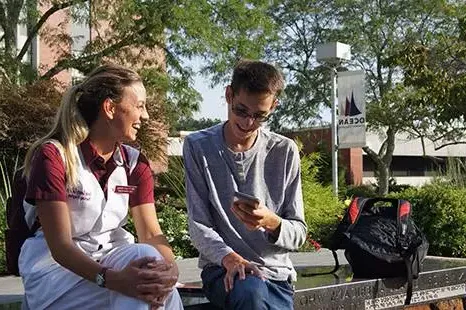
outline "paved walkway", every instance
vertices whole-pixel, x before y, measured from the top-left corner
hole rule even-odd
[[[334,260],[330,250],[322,249],[318,252],[291,253],[291,258],[295,267],[314,266],[330,266],[334,264]],[[21,300],[24,293],[24,289],[20,277],[10,276],[0,277],[0,304],[5,304],[17,302]],[[180,273],[179,282],[184,283],[200,281],[200,270],[197,266],[197,258],[192,258],[188,259],[184,259],[177,261]],[[347,263],[344,257],[343,252],[339,252],[339,259],[341,264]]]

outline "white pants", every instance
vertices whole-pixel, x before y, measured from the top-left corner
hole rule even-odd
[[[149,305],[143,301],[133,298],[124,295],[108,289],[99,287],[96,284],[82,278],[59,265],[55,261],[56,266],[52,269],[52,274],[57,274],[57,267],[63,269],[60,275],[54,278],[63,280],[63,275],[66,275],[66,280],[74,284],[64,291],[62,286],[60,290],[60,283],[53,283],[53,279],[45,274],[41,282],[42,290],[38,285],[37,277],[34,281],[23,281],[25,288],[25,308],[29,308],[34,310],[47,309],[139,309],[150,309]],[[100,261],[102,265],[118,270],[122,269],[133,260],[147,256],[161,258],[160,254],[154,247],[144,244],[128,244],[113,250]],[[179,295],[175,288],[167,299],[162,309],[173,310],[184,309]],[[55,292],[60,291],[59,295],[45,297],[44,294]],[[36,287],[28,287],[28,283],[32,284]],[[55,286],[55,290],[49,288]]]

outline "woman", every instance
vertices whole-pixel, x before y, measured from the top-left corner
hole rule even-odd
[[[25,176],[29,182],[24,205],[27,223],[31,227],[39,220],[40,227],[35,236],[26,240],[21,250],[19,266],[25,289],[26,305],[32,309],[142,309],[164,307],[170,309],[182,308],[180,298],[174,286],[178,277],[178,272],[172,251],[159,226],[155,210],[153,194],[153,179],[147,159],[135,149],[123,144],[135,140],[142,121],[149,118],[146,108],[146,93],[140,77],[133,71],[117,65],[105,65],[96,69],[80,84],[72,87],[65,95],[52,130],[44,137],[32,145],[25,159]],[[122,228],[126,221],[128,208],[133,219],[139,243],[134,245],[134,237]]]

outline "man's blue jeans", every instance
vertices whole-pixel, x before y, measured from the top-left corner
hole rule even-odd
[[[201,276],[203,283],[203,288],[204,292],[211,303],[218,307],[226,309],[256,310],[261,309],[275,309],[280,310],[289,309],[293,309],[293,289],[291,285],[288,281],[276,281],[268,280],[264,281],[257,277],[252,275],[247,275],[245,280],[235,279],[233,289],[230,293],[226,293],[223,281],[226,272],[224,268],[217,266],[208,266],[202,271]]]

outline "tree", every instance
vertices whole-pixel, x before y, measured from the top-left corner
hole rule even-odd
[[[192,70],[183,64],[184,60],[199,56],[205,60],[203,71],[217,79],[224,77],[239,57],[260,57],[264,43],[271,39],[274,31],[273,24],[266,12],[269,2],[265,0],[243,1],[179,0],[121,0],[117,1],[89,0],[0,0],[0,82],[10,84],[34,83],[37,79],[46,80],[51,79],[64,70],[75,69],[86,75],[100,63],[111,60],[139,69],[151,96],[155,106],[151,108],[153,118],[160,123],[169,123],[181,116],[188,117],[199,108],[200,97],[193,87]],[[53,47],[59,57],[54,65],[44,70],[37,71],[27,62],[22,62],[38,33],[44,42]],[[91,25],[93,30],[92,39],[85,43],[80,52],[72,51],[72,43],[80,38],[71,37],[67,29],[69,20]],[[52,16],[65,11],[68,17],[58,28],[49,27],[48,23]],[[27,38],[20,48],[16,48],[18,25],[27,25]],[[153,133],[161,128],[157,127],[151,127]]]
[[[328,107],[330,102],[328,89],[330,78],[328,69],[315,62],[315,52],[317,44],[328,40],[335,25],[336,14],[332,2],[323,0],[288,0],[279,3],[271,9],[270,13],[274,20],[279,31],[276,39],[267,46],[267,58],[281,67],[288,83],[276,111],[272,116],[269,124],[272,130],[278,131],[293,127],[303,128],[312,125],[322,119],[319,113],[322,107]]]
[[[173,126],[172,125],[173,130],[171,133],[172,136],[176,136],[180,131],[194,131],[203,129],[208,128],[221,122],[221,120],[217,118],[216,119],[212,119],[206,118],[195,119],[191,117],[184,117],[179,119],[177,123]]]
[[[48,131],[50,124],[53,123],[56,110],[60,102],[61,96],[60,92],[56,88],[57,84],[53,81],[41,81],[23,87],[13,84],[0,84],[0,146],[1,144],[0,158],[8,154],[13,154],[12,159],[15,160],[16,155],[23,155],[28,147],[43,135],[43,133]]]
[[[412,42],[405,47],[396,58],[404,71],[404,84],[412,90],[406,100],[414,107],[428,109],[424,117],[418,122],[416,130],[413,134],[422,139],[432,140],[437,150],[452,144],[466,143],[464,122],[466,115],[466,107],[462,104],[466,99],[466,63],[465,59],[466,53],[466,20],[463,13],[466,6],[451,8],[450,14],[456,22],[456,27],[452,27],[449,33],[438,34],[432,39],[432,43],[428,45],[423,42]]]
[[[367,98],[367,110],[368,130],[378,132],[386,137],[378,151],[367,147],[362,148],[376,165],[379,181],[379,195],[388,193],[391,160],[395,149],[395,137],[397,133],[402,132],[414,133],[423,125],[422,121],[427,118],[436,119],[435,108],[429,101],[425,106],[415,105],[409,100],[411,89],[404,84],[402,71],[398,63],[394,59],[408,42],[424,42],[428,45],[432,43],[432,37],[438,35],[447,33],[453,29],[453,21],[448,11],[449,4],[445,1],[341,1],[342,6],[340,12],[342,27],[341,38],[352,43],[353,65],[366,71],[368,89]]]
[[[378,151],[367,147],[362,148],[375,164],[379,178],[379,194],[385,194],[388,190],[391,160],[395,149],[395,135],[402,131],[415,133],[424,118],[435,119],[434,106],[428,102],[423,105],[413,105],[410,99],[412,88],[403,83],[403,72],[398,57],[408,43],[421,42],[429,46],[433,41],[433,37],[447,34],[455,29],[452,8],[457,4],[451,1],[417,1],[385,0],[381,1],[365,0],[337,0],[324,2],[305,0],[289,0],[283,10],[275,10],[282,18],[277,21],[286,27],[281,34],[283,40],[279,43],[284,47],[273,45],[279,52],[274,54],[282,65],[291,83],[291,88],[285,91],[284,104],[290,109],[281,115],[277,113],[278,118],[272,124],[286,124],[291,122],[298,126],[305,125],[303,115],[309,117],[316,113],[318,107],[329,101],[329,87],[324,83],[330,79],[325,74],[329,70],[318,66],[313,59],[316,44],[331,41],[339,41],[352,45],[352,60],[347,67],[338,70],[361,69],[366,73],[367,120],[368,129],[379,133],[386,138]]]

